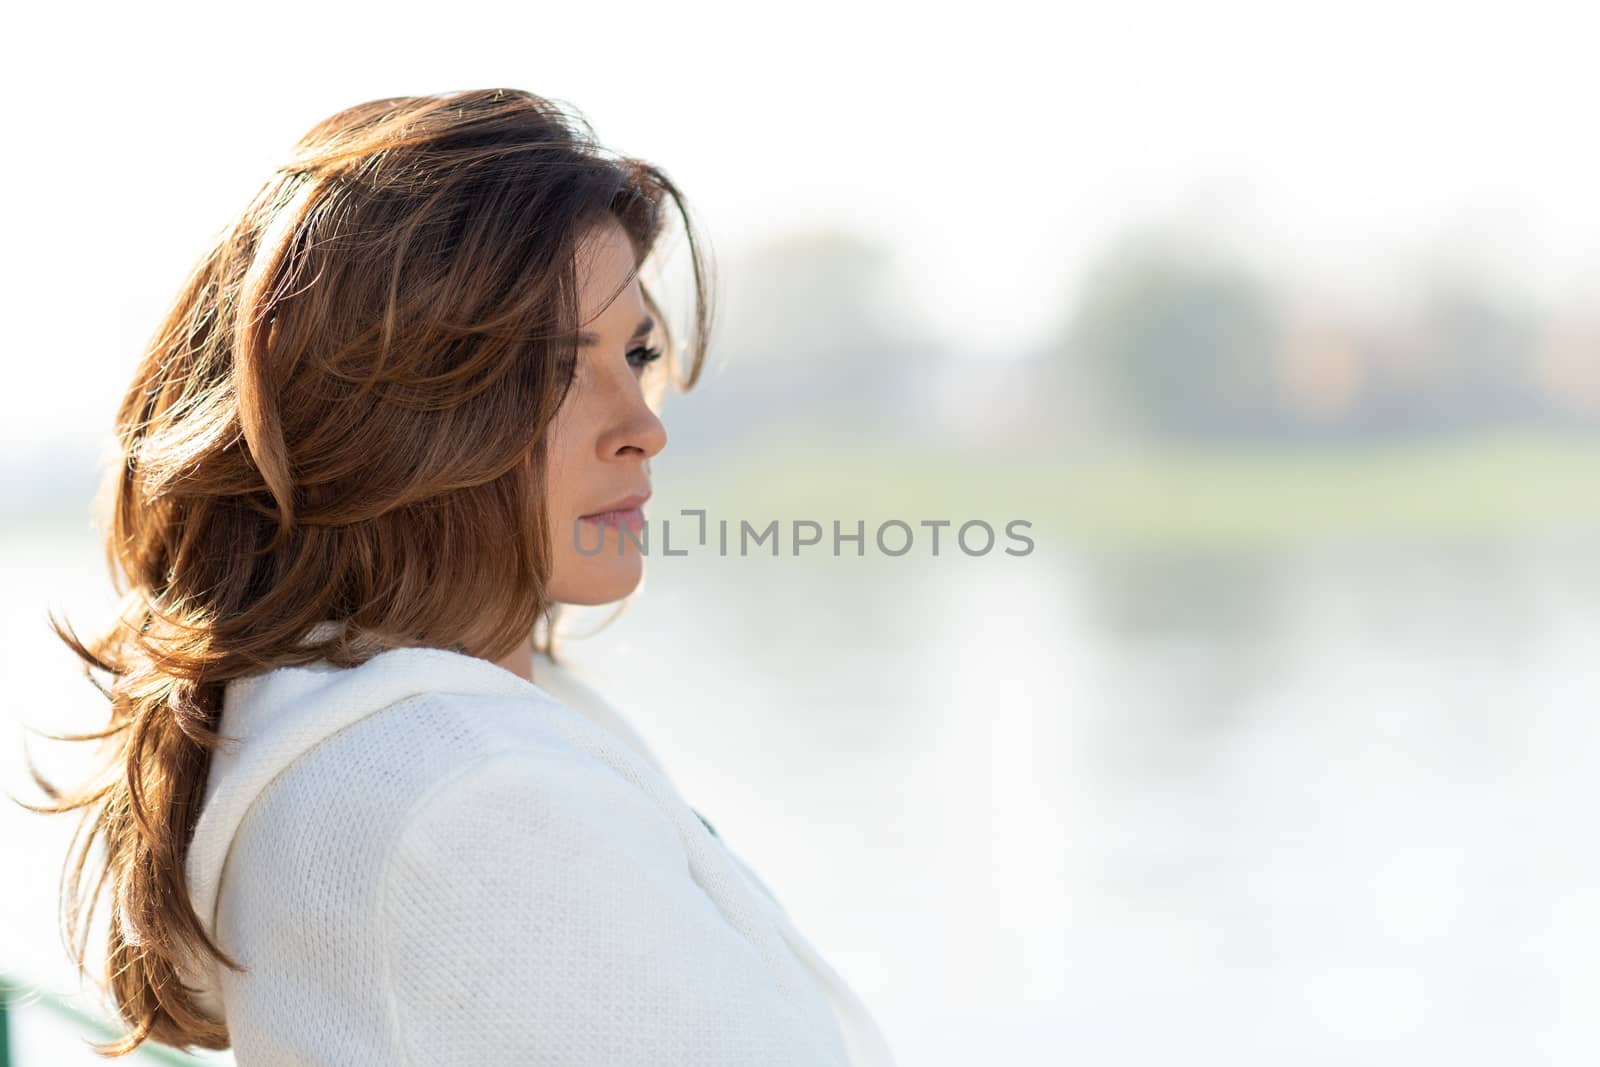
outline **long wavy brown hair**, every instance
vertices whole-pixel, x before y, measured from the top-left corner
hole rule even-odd
[[[115,419],[120,453],[99,500],[118,610],[99,636],[85,642],[52,613],[50,624],[109,702],[109,726],[95,733],[46,735],[58,740],[99,742],[104,770],[70,792],[33,775],[52,803],[23,805],[43,813],[83,812],[62,873],[62,929],[81,975],[95,906],[109,890],[105,984],[130,1032],[95,1049],[121,1056],[148,1040],[182,1048],[227,1048],[223,1021],[207,1017],[178,976],[207,956],[240,971],[191,908],[183,863],[204,794],[225,683],[259,671],[321,659],[351,667],[388,647],[438,646],[498,660],[527,638],[553,658],[556,608],[548,596],[552,534],[544,507],[544,445],[577,363],[578,246],[597,224],[617,219],[634,242],[640,275],[675,207],[687,240],[692,280],[692,337],[678,347],[649,287],[640,286],[666,337],[664,372],[681,392],[699,379],[711,320],[707,257],[684,197],[659,167],[605,151],[576,110],[520,90],[499,89],[368,101],[315,125],[199,262],[147,346]]]

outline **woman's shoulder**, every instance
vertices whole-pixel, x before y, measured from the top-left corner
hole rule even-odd
[[[392,1000],[415,992],[417,1019],[444,1021],[437,1008],[468,983],[494,982],[510,957],[586,956],[609,944],[603,921],[582,927],[565,922],[552,902],[598,900],[615,893],[619,861],[634,882],[688,869],[681,837],[664,810],[593,750],[547,730],[514,728],[496,720],[517,710],[492,698],[430,693],[401,700],[324,739],[277,776],[252,805],[226,855],[216,918],[222,943],[251,969],[246,974],[214,976],[230,1025],[254,1035],[282,1035],[276,1021],[285,1009],[310,1019],[323,1009],[316,998],[330,988],[350,991],[351,1026],[368,1026],[373,1048],[424,1038],[393,1033]],[[479,1040],[490,1016],[457,1004],[448,1043]],[[551,982],[553,976],[542,971],[514,977]],[[533,1062],[489,1056],[484,1062]]]
[[[267,871],[278,872],[286,862],[306,871],[336,867],[350,877],[341,886],[358,896],[404,842],[407,827],[421,818],[454,819],[465,836],[495,823],[484,807],[511,803],[531,811],[560,809],[570,815],[587,803],[624,818],[628,833],[648,836],[668,852],[681,848],[685,813],[671,783],[618,735],[549,692],[494,664],[442,650],[404,649],[381,654],[354,668],[313,667],[280,669],[229,688],[222,716],[223,747],[213,755],[205,799],[186,863],[195,907],[203,919],[215,913],[224,880],[235,897]],[[458,796],[483,796],[482,805],[447,803]],[[313,895],[328,890],[320,876],[304,886]]]
[[[263,822],[242,835],[223,911],[223,941],[253,969],[245,976],[224,975],[228,1021],[247,1041],[314,1041],[315,1033],[283,1030],[283,1017],[316,1018],[327,989],[346,990],[338,1025],[381,1053],[373,1062],[511,1062],[656,1063],[725,1067],[746,1063],[843,1064],[834,1023],[786,956],[775,923],[725,875],[702,882],[681,830],[655,798],[585,746],[552,742],[503,744],[502,733],[456,717],[474,703],[424,698],[388,709],[390,724],[374,716],[306,755],[263,799]],[[417,748],[387,767],[392,737],[409,746],[432,734],[440,756],[431,762]]]
[[[607,1063],[662,1062],[728,1067],[736,1063],[845,1063],[833,1017],[784,940],[778,912],[749,885],[669,783],[610,732],[550,696],[482,674],[508,692],[414,691],[389,700],[394,689],[363,688],[367,710],[308,746],[264,790],[226,853],[228,870],[218,918],[222,944],[252,970],[216,975],[230,1028],[244,1043],[285,1041],[284,1017],[315,1017],[326,1010],[326,989],[351,990],[340,1011],[339,1031],[360,1030],[376,1062],[441,1062],[473,1049],[472,1062],[547,1062],[552,1049],[580,1050],[563,1062]],[[308,686],[296,695],[318,716],[339,706]]]
[[[467,781],[486,766],[513,766],[526,771],[530,785],[555,768],[613,779],[628,758],[619,741],[566,703],[549,697],[537,698],[440,690],[415,694],[386,705],[325,738],[299,756],[272,784],[281,792],[305,792],[308,803],[367,805],[379,798],[387,804],[412,803],[434,790]]]
[[[572,722],[545,707],[502,697],[431,691],[394,702],[318,742],[281,771],[256,797],[230,844],[226,893],[258,920],[281,906],[292,913],[309,900],[372,901],[400,871],[402,884],[421,885],[433,878],[486,877],[495,870],[514,880],[540,864],[559,860],[578,878],[584,870],[571,859],[607,841],[642,860],[683,865],[682,837],[658,794],[640,783],[615,741],[582,721]],[[261,902],[260,886],[275,885],[276,905]]]

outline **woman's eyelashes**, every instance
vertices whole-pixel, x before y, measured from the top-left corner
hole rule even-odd
[[[638,369],[642,369],[662,356],[663,352],[659,347],[640,346],[628,351],[627,356],[631,365]]]

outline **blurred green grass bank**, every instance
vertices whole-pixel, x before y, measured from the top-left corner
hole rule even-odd
[[[1315,448],[1227,446],[1099,448],[1077,452],[1056,447],[946,450],[927,443],[822,447],[789,440],[685,477],[673,495],[721,502],[752,522],[797,518],[875,522],[982,518],[999,527],[1012,518],[1029,520],[1032,538],[1086,548],[1285,547],[1331,540],[1476,540],[1600,532],[1600,442],[1523,433]]]

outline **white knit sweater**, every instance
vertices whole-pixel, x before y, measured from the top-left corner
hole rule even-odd
[[[349,670],[323,663],[262,673],[227,685],[220,730],[232,740],[216,752],[186,866],[196,911],[224,948],[249,969],[242,975],[217,965],[192,976],[203,1006],[225,1020],[240,1067],[308,1065],[560,1065],[574,1067],[892,1064],[888,1047],[859,999],[798,932],[773,894],[683,799],[639,736],[590,689],[541,655],[534,660],[537,685],[485,660],[440,649],[394,649]]]

